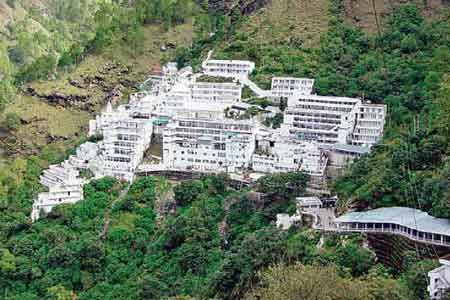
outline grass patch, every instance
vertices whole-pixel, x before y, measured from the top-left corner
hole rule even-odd
[[[91,116],[87,112],[68,109],[61,107],[56,107],[32,97],[22,96],[18,96],[15,102],[7,106],[4,113],[12,112],[17,113],[21,118],[24,121],[30,125],[34,125],[51,135],[64,137],[73,135],[81,130],[86,128],[88,121]],[[28,127],[26,125],[22,127]]]
[[[264,9],[259,14],[252,16],[242,28],[259,42],[264,44],[269,42],[275,45],[278,43],[284,43],[288,40],[296,40],[301,41],[303,47],[312,47],[317,46],[322,33],[327,31],[329,18],[329,0],[280,0],[272,1],[271,5]]]

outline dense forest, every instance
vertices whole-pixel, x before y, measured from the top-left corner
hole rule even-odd
[[[293,195],[302,195],[308,178],[301,174],[290,173],[283,175],[273,175],[258,181],[257,189],[271,196],[257,201],[247,190],[231,190],[225,176],[209,177],[181,183],[173,187],[173,201],[169,195],[173,186],[163,178],[141,177],[128,187],[110,178],[94,181],[85,187],[86,199],[74,205],[63,205],[54,210],[47,218],[33,224],[11,224],[7,228],[3,222],[0,267],[0,286],[3,299],[41,299],[227,299],[279,299],[277,293],[287,293],[289,299],[299,299],[294,296],[305,292],[305,299],[315,299],[325,293],[332,299],[419,299],[425,292],[426,282],[418,266],[411,262],[401,280],[394,280],[387,269],[376,263],[372,252],[360,247],[361,239],[357,237],[343,239],[330,237],[322,247],[316,248],[320,236],[313,231],[293,229],[285,233],[273,227],[274,215],[292,206]],[[279,265],[262,274],[261,288],[255,288],[259,282],[258,271],[274,264]],[[433,262],[426,262],[425,268],[433,266]],[[305,282],[297,287],[291,282]],[[285,290],[286,284],[291,290]]]
[[[405,255],[402,270],[392,270],[378,264],[373,253],[364,247],[360,236],[340,237],[331,235],[322,240],[319,234],[305,228],[294,228],[286,232],[276,229],[273,222],[277,213],[294,211],[293,197],[303,195],[308,178],[301,173],[275,174],[260,179],[254,189],[269,196],[256,200],[248,189],[236,190],[230,187],[227,176],[206,177],[177,184],[155,177],[141,177],[130,186],[108,177],[85,186],[85,200],[74,205],[57,207],[47,218],[31,224],[29,218],[32,201],[40,189],[37,177],[46,165],[63,160],[72,150],[62,152],[49,148],[37,154],[13,159],[0,171],[0,298],[7,300],[131,299],[323,299],[325,295],[330,299],[426,299],[426,272],[436,265],[432,260],[417,261],[416,252]],[[415,5],[402,5],[389,17],[385,27],[375,34],[367,34],[344,21],[342,0],[330,0],[328,29],[311,45],[302,35],[279,39],[274,24],[265,24],[270,34],[260,34],[266,28],[251,26],[253,19],[236,10],[225,13],[211,8],[206,1],[165,0],[145,1],[54,1],[51,19],[38,14],[31,15],[45,25],[45,30],[29,31],[30,25],[23,22],[14,23],[0,39],[0,107],[14,100],[14,95],[29,82],[52,79],[62,73],[69,72],[88,56],[100,53],[112,45],[122,43],[139,51],[145,38],[143,28],[149,24],[160,24],[167,28],[188,21],[193,23],[195,34],[191,47],[179,47],[174,58],[181,67],[187,63],[197,67],[206,51],[213,48],[215,57],[252,59],[258,67],[251,77],[262,86],[268,86],[272,75],[308,76],[316,79],[316,92],[320,94],[358,97],[388,105],[389,118],[384,139],[371,154],[358,160],[332,187],[342,201],[342,209],[352,206],[373,207],[400,205],[420,208],[434,215],[450,218],[449,192],[450,80],[448,67],[450,62],[450,16],[445,13],[432,21],[425,20]],[[12,129],[20,123],[18,116],[8,115],[6,126]],[[12,7],[21,1],[7,1]],[[173,58],[164,56],[162,63]]]

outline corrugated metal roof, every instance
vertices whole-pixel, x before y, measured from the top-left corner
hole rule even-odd
[[[361,212],[351,212],[340,217],[335,220],[336,223],[388,223],[395,224],[424,232],[439,234],[450,236],[450,220],[442,218],[436,218],[431,216],[427,213],[416,209],[404,207],[388,207],[386,208],[382,208]]]

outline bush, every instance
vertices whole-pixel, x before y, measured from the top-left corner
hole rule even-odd
[[[199,195],[203,192],[204,188],[203,184],[201,181],[197,180],[193,180],[193,181],[182,182],[182,183],[178,185],[174,188],[175,198],[176,201],[178,205],[183,206],[184,206],[190,203],[196,199],[198,195]]]
[[[5,127],[10,130],[17,130],[21,123],[20,124],[20,119],[19,115],[13,112],[9,112],[11,113],[7,113],[5,119]]]

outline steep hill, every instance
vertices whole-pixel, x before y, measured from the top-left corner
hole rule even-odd
[[[137,15],[132,11],[109,5],[96,23],[95,32],[79,47],[68,46],[80,32],[49,31],[50,39],[68,42],[48,48],[41,34],[28,34],[26,23],[15,23],[20,30],[8,32],[8,40],[0,48],[0,97],[10,79],[21,92],[5,107],[0,133],[8,163],[0,164],[0,294],[7,300],[72,300],[225,299],[278,299],[280,294],[297,299],[301,293],[318,298],[376,300],[422,300],[426,294],[426,272],[436,267],[433,261],[418,261],[420,253],[405,254],[403,274],[379,265],[373,253],[365,247],[362,236],[335,236],[328,234],[322,239],[319,233],[303,227],[282,231],[274,227],[276,214],[295,211],[295,197],[304,194],[307,179],[301,173],[273,174],[260,179],[253,190],[269,195],[255,201],[247,188],[236,190],[230,187],[227,176],[209,176],[173,185],[161,178],[142,177],[129,186],[109,178],[91,181],[85,188],[85,199],[73,205],[60,205],[49,216],[32,224],[29,218],[31,205],[41,187],[38,182],[40,171],[49,163],[59,162],[80,138],[90,114],[100,108],[110,92],[120,90],[125,98],[153,64],[176,57],[179,63],[199,62],[202,53],[214,47],[216,57],[252,59],[258,64],[253,78],[261,85],[267,85],[272,75],[308,76],[316,79],[316,92],[324,95],[357,96],[388,105],[389,117],[385,138],[370,156],[362,157],[334,186],[342,202],[365,207],[396,205],[413,206],[449,218],[450,138],[450,18],[432,22],[420,16],[424,11],[408,5],[394,10],[380,28],[380,36],[373,35],[373,20],[367,22],[367,34],[354,25],[349,13],[362,14],[339,0],[275,0],[271,1],[225,1],[230,17],[202,15],[184,19],[184,24],[165,23],[151,15],[143,19],[126,19]],[[174,209],[157,219],[158,201],[168,197]],[[61,20],[50,11],[53,26],[37,21],[43,28],[71,26],[67,20]],[[162,52],[161,45],[172,41],[178,49]],[[261,273],[262,285],[258,273],[278,262],[284,266]],[[75,1],[49,0],[40,4],[79,3]],[[182,9],[175,5],[171,12],[178,21]],[[262,7],[250,13],[240,4]],[[298,262],[315,267],[284,267]],[[31,51],[32,57],[23,57],[22,50]],[[214,28],[213,21],[224,24],[223,28]],[[146,15],[149,7],[136,9]],[[142,1],[143,5],[160,1]],[[329,285],[320,283],[331,278]]]
[[[118,32],[111,36],[117,40],[101,48],[92,50],[88,53],[86,49],[96,46],[86,45],[94,36],[100,21],[93,19],[93,13],[98,9],[96,0],[75,1],[24,0],[1,2],[2,23],[8,22],[0,38],[0,76],[7,80],[0,82],[0,99],[6,95],[6,107],[0,116],[1,131],[0,140],[0,153],[9,156],[39,153],[44,147],[60,145],[68,149],[86,133],[87,120],[102,108],[107,100],[121,101],[127,97],[145,77],[152,66],[159,65],[162,58],[172,56],[174,50],[161,51],[161,46],[170,43],[179,47],[187,45],[191,42],[193,33],[192,21],[168,27],[163,24],[148,24],[138,29],[135,43],[131,44]],[[51,67],[48,74],[36,80],[22,84],[16,94],[4,92],[22,72],[25,76],[44,67],[43,63],[55,59],[60,61]],[[9,130],[6,123],[12,114],[19,119],[19,124]],[[114,14],[119,18],[128,12],[126,8],[120,10],[116,6]],[[61,67],[62,60],[68,53],[68,63]],[[72,56],[81,51],[79,57]],[[75,19],[76,14],[83,17]]]
[[[445,0],[365,0],[344,0],[344,9],[346,21],[350,24],[357,26],[369,33],[377,32],[383,28],[386,24],[386,21],[396,7],[407,4],[413,4],[418,6],[422,15],[430,19],[439,17],[443,10],[444,9],[449,7],[450,2]]]

